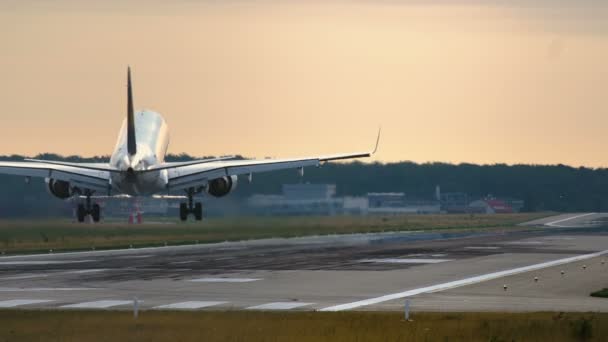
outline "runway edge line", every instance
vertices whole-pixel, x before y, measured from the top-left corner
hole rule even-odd
[[[582,255],[526,266],[472,277],[426,287],[409,290],[401,292],[349,303],[332,306],[317,310],[322,311],[333,312],[349,310],[393,300],[400,299],[426,293],[432,293],[469,285],[526,272],[537,270],[593,258],[608,254],[608,250]]]

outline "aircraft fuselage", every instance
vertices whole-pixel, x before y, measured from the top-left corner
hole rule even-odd
[[[110,165],[126,172],[116,173],[111,175],[112,190],[129,195],[148,195],[160,192],[166,189],[168,178],[166,170],[139,173],[133,172],[144,170],[151,166],[163,163],[169,143],[169,130],[165,120],[159,113],[147,110],[143,110],[134,113],[136,143],[137,153],[130,155],[128,149],[128,128],[127,119],[124,119],[115,148],[110,160]]]

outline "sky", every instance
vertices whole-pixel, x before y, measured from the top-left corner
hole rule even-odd
[[[44,152],[86,156],[111,154],[126,108],[126,67],[132,66],[135,106],[161,112],[171,128],[170,152],[201,156],[239,154],[251,157],[292,157],[372,150],[379,125],[383,127],[379,152],[369,161],[392,162],[408,160],[417,162],[563,164],[608,168],[608,5],[605,1],[515,0],[358,0],[144,1],[0,0],[0,153],[33,155]]]

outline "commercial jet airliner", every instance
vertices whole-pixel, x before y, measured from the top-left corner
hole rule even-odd
[[[365,157],[369,157],[377,151],[380,134],[373,152],[354,153],[291,159],[236,160],[232,157],[213,158],[184,162],[164,162],[169,142],[169,132],[167,124],[160,114],[149,110],[134,111],[130,67],[127,76],[127,91],[128,95],[127,116],[122,125],[115,148],[109,163],[73,163],[57,161],[28,159],[22,162],[0,162],[0,173],[25,176],[27,182],[32,177],[45,178],[47,189],[54,196],[61,199],[83,198],[77,209],[77,220],[82,223],[89,214],[95,223],[100,220],[100,205],[92,203],[91,197],[96,193],[105,196],[125,195],[134,196],[146,196],[173,191],[186,191],[187,202],[180,203],[180,219],[184,222],[191,213],[198,221],[203,217],[201,202],[194,203],[194,196],[203,192],[215,197],[222,197],[234,190],[237,184],[237,176],[246,175],[250,181],[253,173],[293,168],[298,169],[303,176],[303,167],[316,166],[329,161]]]

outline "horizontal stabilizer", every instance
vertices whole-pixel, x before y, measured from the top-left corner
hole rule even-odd
[[[154,165],[145,170],[139,172],[156,171],[167,169],[170,169],[189,166],[203,164],[213,162],[235,159],[235,156],[226,156],[224,157],[212,158],[196,160],[183,162],[173,162],[165,163],[157,165]]]
[[[76,163],[57,161],[44,160],[34,159],[23,159],[26,161],[39,163],[44,164],[64,166],[96,171],[117,172],[121,171],[110,166],[106,163]]]

